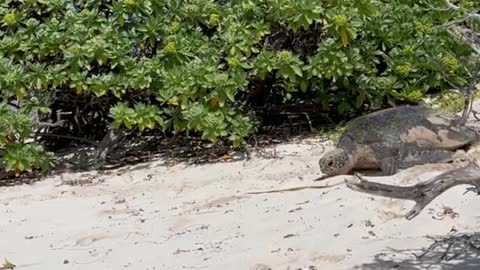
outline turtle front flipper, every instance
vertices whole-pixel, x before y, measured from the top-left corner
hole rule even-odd
[[[381,160],[380,159],[379,166],[382,172],[386,175],[395,175],[398,170],[398,163],[399,159],[397,158],[392,157],[388,157]]]
[[[402,170],[419,165],[423,165],[429,163],[446,163],[454,161],[460,158],[458,153],[454,151],[435,149],[434,150],[428,149],[408,149],[408,148],[400,151],[396,157],[389,157],[385,158],[380,161],[380,167],[383,172],[387,175],[391,175],[395,174],[399,171]]]

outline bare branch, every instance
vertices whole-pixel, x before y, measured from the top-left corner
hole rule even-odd
[[[453,4],[448,0],[444,0],[445,5],[450,9],[452,10],[459,11],[457,10],[462,10],[461,8]]]
[[[461,119],[461,124],[463,125],[466,123],[469,116],[472,111],[473,103],[473,91],[478,81],[478,80],[480,73],[480,61],[476,63],[476,69],[474,74],[473,74],[469,85],[467,86],[465,95],[466,97],[466,101],[464,105],[464,108]]]
[[[453,4],[449,1],[448,0],[444,0],[444,2],[446,6],[446,8],[439,8],[431,6],[429,8],[434,11],[461,11],[466,12],[468,17],[480,19],[480,15],[475,13],[477,12],[475,11],[469,11],[462,8],[458,6]]]
[[[474,11],[470,11],[466,10],[465,9],[453,4],[448,0],[444,0],[444,2],[447,7],[447,8],[443,10],[448,11],[448,10],[457,11],[462,11],[467,13],[469,17],[470,16],[473,17],[480,18],[480,15],[476,14]]]

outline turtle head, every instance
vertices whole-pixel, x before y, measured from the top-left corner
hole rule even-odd
[[[353,160],[344,149],[338,148],[326,153],[319,161],[320,168],[323,173],[328,176],[332,176],[346,174],[353,168]]]

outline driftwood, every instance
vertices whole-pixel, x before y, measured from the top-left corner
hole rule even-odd
[[[414,218],[433,200],[447,190],[455,186],[464,184],[469,185],[473,185],[475,188],[480,189],[480,167],[475,163],[473,162],[465,167],[454,169],[441,174],[426,181],[412,186],[397,186],[373,182],[365,180],[362,175],[356,173],[354,178],[345,180],[347,187],[353,190],[375,195],[391,198],[416,201],[416,203],[412,209],[406,214],[406,219],[410,220]]]

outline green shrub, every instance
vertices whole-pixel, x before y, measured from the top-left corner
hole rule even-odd
[[[430,6],[443,7],[443,0],[350,1],[278,0],[203,0],[181,1],[123,0],[119,1],[77,0],[4,0],[0,6],[0,90],[4,100],[18,99],[28,106],[29,98],[54,92],[112,98],[116,104],[109,109],[113,127],[156,129],[199,134],[204,138],[213,141],[227,137],[238,147],[255,128],[254,119],[238,98],[242,93],[251,91],[250,81],[260,79],[268,87],[277,86],[285,102],[313,94],[325,112],[349,113],[365,105],[380,106],[387,98],[417,103],[425,94],[464,85],[472,68],[471,48],[460,41],[452,39],[444,28],[436,26],[463,15],[458,11],[431,11]],[[36,156],[45,151],[38,147],[25,146],[23,139],[32,132],[29,124],[17,125],[15,121],[29,121],[21,111],[15,118],[2,109],[2,125],[10,126],[20,137],[15,141],[26,155]],[[8,170],[48,164],[41,158],[30,158],[26,161],[9,146],[4,161]],[[463,0],[462,4],[471,9],[480,7],[478,1]],[[138,100],[131,97],[139,94],[150,98]],[[54,99],[33,108],[49,106]],[[0,147],[7,146],[4,138]]]
[[[32,106],[26,106],[18,110],[8,109],[5,103],[1,103],[0,106],[0,148],[4,149],[0,152],[2,155],[2,161],[5,167],[6,171],[14,171],[17,176],[23,171],[32,172],[32,169],[38,169],[47,170],[52,164],[52,158],[51,153],[45,151],[45,149],[40,145],[29,143],[28,140],[32,132],[33,126],[31,117],[32,110]],[[37,103],[34,98],[30,104],[33,105]],[[39,107],[38,110],[44,110],[47,108]]]

